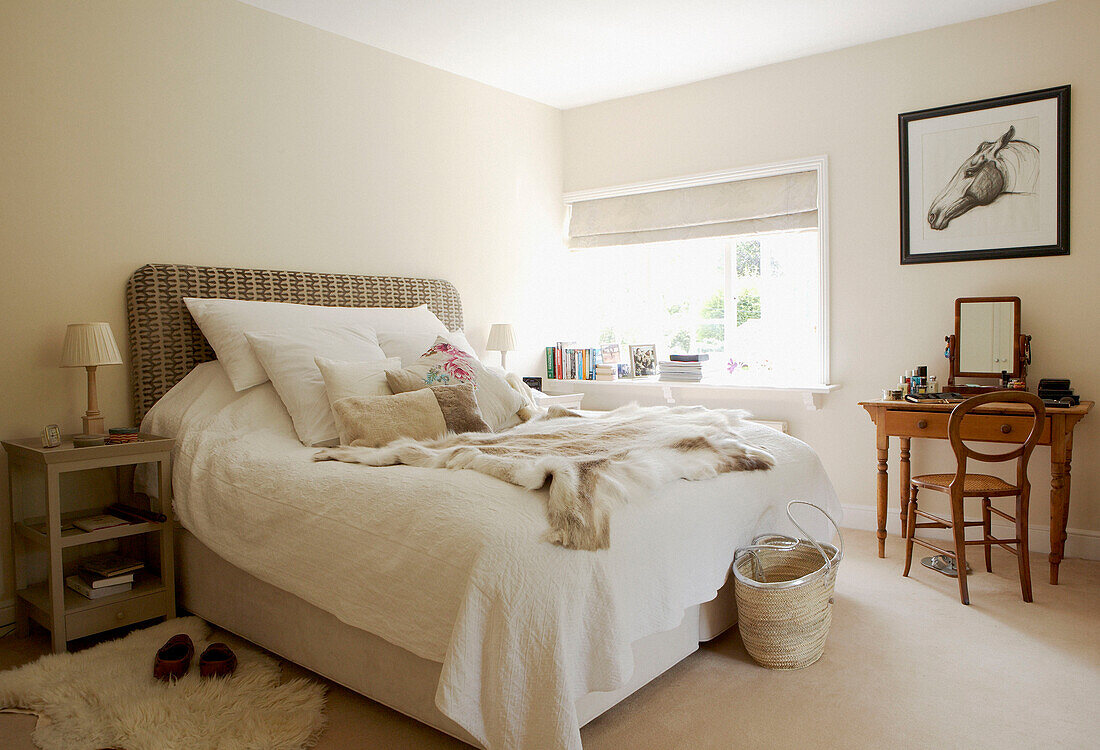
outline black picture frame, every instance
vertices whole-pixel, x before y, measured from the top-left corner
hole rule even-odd
[[[1034,91],[903,113],[898,115],[900,182],[900,261],[902,265],[927,263],[1065,255],[1070,253],[1069,192],[1070,188],[1069,129],[1070,85],[1063,85]],[[909,130],[913,123],[934,118],[948,118],[967,113],[1047,100],[1055,100],[1057,123],[1056,143],[1057,152],[1054,162],[1057,166],[1056,191],[1056,241],[1052,244],[1012,245],[987,249],[966,249],[913,253],[910,214],[911,210],[910,197],[911,183]],[[931,221],[932,213],[922,215],[922,221]]]

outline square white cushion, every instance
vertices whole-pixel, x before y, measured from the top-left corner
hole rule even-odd
[[[322,357],[316,357],[315,362],[322,375],[330,406],[343,398],[394,395],[386,380],[385,371],[401,368],[400,358],[394,357],[368,362],[332,360]]]
[[[308,446],[336,442],[339,437],[329,403],[323,378],[315,360],[318,356],[343,360],[378,361],[385,359],[374,332],[368,328],[348,327],[296,327],[274,332],[245,332],[245,336],[291,416],[297,435],[303,444]]]
[[[449,343],[457,347],[478,360],[477,354],[462,331],[438,333],[428,332],[411,332],[379,331],[379,344],[388,357],[398,357],[402,362],[403,366],[408,366],[415,362],[435,345],[437,337],[441,336]]]
[[[368,327],[375,331],[399,334],[419,333],[432,336],[447,334],[447,329],[425,305],[409,308],[332,307],[303,305],[290,303],[198,298],[184,298],[185,304],[222,364],[235,389],[240,391],[267,381],[269,377],[244,336],[245,331],[269,332],[291,327],[326,326]]]

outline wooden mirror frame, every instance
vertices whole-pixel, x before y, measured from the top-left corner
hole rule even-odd
[[[948,386],[949,390],[957,390],[956,381],[957,377],[1000,378],[1001,373],[963,371],[959,369],[959,345],[961,333],[961,306],[968,303],[995,302],[1013,302],[1013,353],[1012,358],[1013,366],[1011,371],[1006,370],[1010,378],[1022,378],[1026,376],[1027,365],[1030,361],[1030,337],[1021,333],[1021,299],[1015,296],[1003,296],[1001,297],[978,297],[956,298],[955,303],[954,334],[946,337],[947,347],[945,355],[949,360],[949,373]]]

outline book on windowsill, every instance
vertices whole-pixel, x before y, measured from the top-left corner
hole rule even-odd
[[[144,562],[131,558],[124,557],[116,553],[106,553],[87,558],[80,562],[80,568],[92,574],[104,577],[111,577],[135,572],[144,568]]]
[[[65,579],[68,587],[85,597],[91,599],[96,599],[126,592],[132,590],[132,583],[126,583],[100,588],[94,588],[90,586],[78,575],[70,575]]]
[[[94,589],[110,587],[122,584],[133,584],[135,576],[134,572],[114,576],[106,577],[90,573],[82,570],[76,574],[89,586]]]
[[[669,359],[673,362],[704,362],[710,359],[709,354],[703,353],[701,354],[670,354]]]

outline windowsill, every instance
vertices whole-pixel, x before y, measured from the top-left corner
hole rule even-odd
[[[666,397],[672,403],[671,392],[684,390],[695,391],[715,390],[720,391],[735,391],[745,393],[800,394],[807,408],[814,410],[820,409],[820,397],[842,387],[838,384],[773,385],[739,383],[723,380],[707,382],[690,382],[660,381],[655,377],[633,379],[627,378],[610,381],[543,379],[543,391],[549,395],[558,395],[602,389],[618,389],[641,388],[667,390]]]

